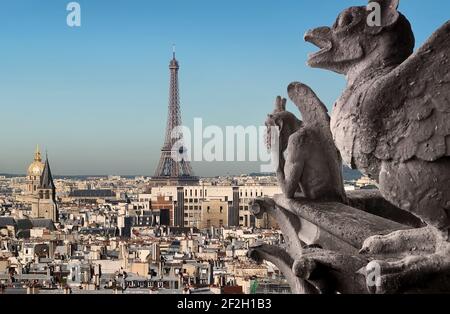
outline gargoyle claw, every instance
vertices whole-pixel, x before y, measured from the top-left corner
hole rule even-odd
[[[420,252],[433,253],[436,248],[436,231],[430,227],[423,228],[404,230],[400,230],[384,236],[380,235],[372,236],[365,240],[359,254],[385,255],[391,255],[400,256],[403,254],[409,254],[415,252]]]
[[[401,260],[388,262],[386,261],[372,261],[360,272],[366,276],[367,289],[370,293],[385,294],[390,294],[411,291],[418,291],[430,289],[431,287],[437,291],[447,291],[449,287],[449,282],[444,278],[450,275],[450,260],[447,256],[436,254],[421,256],[409,256]]]

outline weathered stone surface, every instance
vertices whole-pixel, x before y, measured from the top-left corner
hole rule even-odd
[[[371,214],[385,218],[413,228],[418,228],[426,226],[420,219],[408,212],[393,205],[384,199],[379,190],[373,190],[356,190],[347,192],[348,205],[357,209],[365,211]]]
[[[275,264],[286,276],[294,293],[412,293],[447,292],[450,285],[450,271],[450,246],[441,246],[438,250],[432,227],[410,230],[406,226],[343,204],[326,202],[315,202],[299,199],[293,200],[279,194],[275,199],[261,199],[254,202],[252,208],[253,213],[257,216],[267,213],[276,218],[285,236],[286,250],[274,246],[260,245],[250,249],[249,256],[257,261],[268,260]],[[380,269],[379,286],[367,284],[365,274],[375,261]],[[370,236],[378,237],[383,240],[376,242],[383,245],[370,246]],[[362,246],[362,252],[369,247],[373,250],[357,254]],[[309,248],[316,245],[321,248]]]
[[[293,271],[293,266],[294,260],[287,252],[282,249],[278,247],[264,244],[259,244],[251,247],[248,253],[249,257],[258,262],[261,262],[262,260],[266,260],[272,263],[279,268],[286,278],[291,288],[293,294],[317,294],[319,291],[310,283],[304,280],[297,276]]]
[[[342,244],[338,248],[334,247],[340,242],[347,244],[352,248],[354,253],[359,251],[367,238],[374,235],[387,234],[397,230],[402,230],[407,228],[406,226],[368,213],[340,203],[310,202],[312,201],[301,199],[289,199],[282,195],[276,195],[274,198],[276,204],[280,207],[286,209],[317,227],[317,233],[315,243],[319,244],[323,247],[331,250],[342,249]]]
[[[260,219],[261,219],[264,213],[267,213],[277,221],[283,234],[286,245],[286,249],[292,258],[301,258],[303,246],[306,244],[300,240],[299,233],[301,229],[305,228],[304,224],[302,224],[300,218],[292,213],[282,208],[278,207],[272,199],[268,198],[258,199],[250,203],[250,210],[253,215]]]
[[[320,293],[337,293],[352,294],[356,293],[361,294],[368,293],[365,275],[358,271],[367,265],[369,259],[363,256],[345,254],[319,249],[305,249],[302,257],[294,262],[293,270],[296,275],[315,286]]]

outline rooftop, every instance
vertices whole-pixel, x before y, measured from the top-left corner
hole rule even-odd
[[[74,197],[81,198],[85,197],[92,198],[101,198],[114,197],[117,195],[111,190],[73,190],[69,195],[69,197]]]

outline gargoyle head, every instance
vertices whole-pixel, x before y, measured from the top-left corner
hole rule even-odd
[[[278,134],[280,141],[281,149],[284,150],[287,148],[287,140],[291,134],[295,132],[301,127],[302,123],[295,115],[286,110],[286,106],[287,100],[279,95],[275,101],[275,108],[273,112],[267,116],[265,123],[266,129],[266,144],[269,151],[272,149],[272,138],[273,132],[272,128],[278,128],[279,134]]]
[[[377,61],[382,65],[398,64],[402,62],[412,54],[415,42],[410,23],[398,10],[399,0],[371,0],[368,6],[350,7],[341,13],[332,27],[321,27],[308,31],[305,35],[305,40],[319,47],[321,50],[309,56],[308,64],[312,67],[327,69],[345,75],[354,67],[364,67],[366,62],[368,67]]]

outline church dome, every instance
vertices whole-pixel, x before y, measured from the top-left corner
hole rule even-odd
[[[39,149],[39,147],[37,147],[34,158],[34,160],[30,165],[28,168],[28,176],[41,176],[43,172],[45,166],[43,162],[42,163],[41,155]]]

